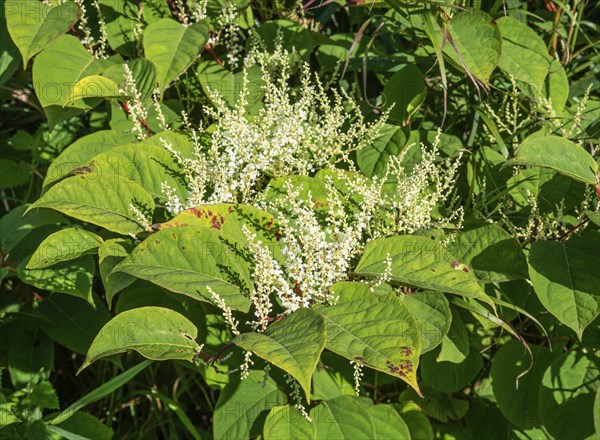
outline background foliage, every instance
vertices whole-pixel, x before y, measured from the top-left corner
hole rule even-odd
[[[0,379],[0,438],[181,438],[592,439],[600,437],[600,230],[598,171],[600,125],[598,4],[581,0],[381,1],[120,1],[0,0],[0,149]]]

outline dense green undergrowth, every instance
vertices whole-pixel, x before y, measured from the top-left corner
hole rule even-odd
[[[0,438],[57,439],[163,438],[224,439],[597,439],[600,435],[600,231],[598,149],[600,130],[598,6],[586,1],[398,1],[184,0],[122,1],[2,0],[0,27],[0,199]]]

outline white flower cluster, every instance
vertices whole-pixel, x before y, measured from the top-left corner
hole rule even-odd
[[[145,140],[148,134],[144,126],[148,114],[142,102],[142,98],[131,70],[128,64],[124,62],[125,89],[119,92],[125,94],[128,98],[126,105],[134,125],[133,130],[139,140]]]
[[[455,180],[461,157],[441,164],[438,156],[439,132],[430,150],[423,144],[421,144],[422,160],[408,173],[403,166],[401,157],[391,158],[387,180],[394,182],[393,190],[388,192],[383,188],[381,206],[388,206],[389,218],[388,226],[379,231],[385,235],[396,235],[402,233],[410,233],[445,225],[454,222],[461,224],[463,213],[462,206],[455,210],[449,218],[434,218],[435,210],[441,203],[450,199],[455,189]]]
[[[306,175],[341,162],[349,162],[348,153],[370,142],[380,130],[385,118],[373,124],[364,123],[355,103],[348,97],[350,111],[344,106],[342,96],[334,90],[332,102],[319,80],[313,78],[307,65],[302,69],[300,90],[295,94],[290,87],[291,73],[287,58],[282,57],[279,77],[272,76],[266,64],[260,64],[264,85],[264,107],[256,115],[248,115],[247,110],[249,94],[248,70],[244,70],[244,84],[238,103],[232,110],[215,92],[212,97],[217,107],[205,109],[206,113],[216,121],[208,146],[202,147],[197,132],[191,131],[196,145],[193,160],[179,157],[172,146],[165,145],[173,153],[185,172],[190,190],[190,198],[181,204],[185,208],[208,202],[250,203],[255,200],[266,180],[273,177],[295,174]],[[350,124],[353,113],[357,119]]]

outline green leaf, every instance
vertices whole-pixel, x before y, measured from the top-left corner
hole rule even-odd
[[[50,382],[45,380],[42,380],[33,386],[30,393],[29,398],[32,404],[40,408],[47,409],[59,409],[59,401],[55,390]]]
[[[166,89],[168,85],[186,71],[197,58],[208,40],[208,27],[201,22],[186,26],[170,18],[164,18],[150,25],[144,30],[143,45],[146,58],[156,66],[158,82],[162,92]]]
[[[498,27],[490,17],[480,11],[466,11],[455,14],[447,25],[448,36],[443,49],[453,62],[485,85],[489,85],[489,80],[500,59],[502,48],[502,39]],[[435,37],[442,41],[442,31]]]
[[[69,35],[65,35],[58,39],[37,56],[33,65],[33,79],[34,89],[50,125],[51,126],[68,119],[94,107],[100,103],[101,99],[94,99],[78,100],[67,105],[71,96],[71,89],[78,81],[90,75],[99,74],[103,71],[107,61],[103,60],[95,60],[87,51],[76,37]]]
[[[374,426],[374,435],[370,438],[383,440],[394,439],[410,439],[411,437],[410,432],[406,423],[395,410],[391,405],[379,405],[370,406],[367,410],[368,415],[370,416]]]
[[[5,18],[5,0],[0,0],[0,86],[4,84],[7,80],[11,78],[18,69],[21,62],[21,57],[18,49],[12,40],[8,31]],[[16,4],[12,3],[11,7],[14,8]]]
[[[110,319],[110,315],[102,302],[95,296],[94,307],[83,299],[68,295],[54,294],[39,302],[39,306],[35,310],[35,314],[40,317],[45,333],[56,342],[74,352],[85,355],[95,337],[101,329]]]
[[[212,301],[212,295],[207,289],[207,285],[224,300],[232,308],[247,311],[251,301],[242,293],[251,288],[251,283],[248,263],[239,254],[244,246],[238,242],[222,237],[216,229],[187,226],[182,227],[165,229],[153,234],[134,249],[132,253],[116,267],[113,272],[122,272],[151,282],[174,292],[180,293],[202,301]]]
[[[261,433],[264,421],[270,409],[286,404],[286,397],[275,382],[261,371],[250,371],[249,376],[243,380],[236,377],[225,387],[219,396],[214,412],[213,421],[213,435],[215,440],[223,440],[249,438],[253,438]]]
[[[440,352],[437,358],[437,362],[450,361],[448,362],[460,363],[464,361],[470,352],[470,348],[469,335],[465,325],[457,309],[453,307],[451,308],[452,316],[452,320],[449,331],[446,337],[442,340]]]
[[[406,124],[408,119],[415,113],[425,100],[427,93],[423,77],[419,69],[414,64],[407,64],[391,76],[385,84],[383,91],[384,109],[390,109],[389,115],[390,121],[395,121],[402,124]]]
[[[310,440],[314,439],[315,431],[315,425],[306,420],[299,412],[298,410],[288,405],[284,406],[278,406],[271,409],[266,419],[263,430],[263,436],[265,440]]]
[[[518,241],[498,225],[482,223],[470,227],[465,231],[455,235],[453,241],[448,245],[448,250],[462,262],[470,267],[478,279],[484,282],[500,282],[527,278],[527,261]]]
[[[153,362],[149,360],[145,360],[126,371],[116,376],[76,401],[60,413],[54,416],[49,418],[48,423],[59,424],[67,420],[75,414],[82,408],[111,394],[118,389],[121,388],[140,372]]]
[[[592,156],[580,146],[564,138],[556,136],[545,136],[543,137],[531,137],[527,139],[518,147],[516,157],[509,162],[509,164],[516,165],[521,165],[534,166],[553,169],[577,181],[594,185],[596,184],[596,174],[598,171],[598,165]]]
[[[584,237],[577,237],[565,242],[551,241],[538,241],[533,243],[529,255],[529,268],[530,276],[536,295],[547,310],[551,313],[561,322],[575,331],[581,340],[584,329],[600,314],[600,272],[594,269],[600,268],[600,233],[591,233]]]
[[[420,407],[424,414],[431,418],[438,420],[444,423],[459,420],[465,417],[469,409],[469,400],[456,398],[451,394],[438,392],[432,389],[423,387],[423,392],[424,398],[420,398],[415,394],[414,390],[408,389],[401,394],[399,399],[401,403],[408,402],[415,402]]]
[[[410,433],[410,437],[406,437],[416,440],[433,440],[434,436],[430,421],[423,413],[418,405],[411,401],[394,404],[396,410],[398,411],[408,428]]]
[[[66,102],[67,105],[76,101],[91,98],[112,99],[122,97],[119,88],[119,84],[112,80],[103,76],[97,75],[90,75],[78,81],[72,88],[68,99]]]
[[[80,372],[92,363],[103,357],[129,350],[135,350],[143,356],[153,360],[179,359],[192,361],[199,347],[195,340],[199,332],[194,324],[182,315],[170,309],[155,307],[143,307],[123,312],[117,315],[104,326],[95,338],[88,351],[85,361],[78,371]]]
[[[447,361],[438,361],[437,358],[441,349],[437,349],[423,356],[421,360],[421,374],[424,382],[436,390],[442,392],[450,393],[458,391],[466,387],[472,382],[483,367],[483,361],[481,356],[476,350],[470,350],[469,354],[462,362],[458,363]]]
[[[2,190],[17,187],[27,184],[31,180],[32,174],[32,165],[22,161],[17,161],[10,159],[0,158],[0,190]]]
[[[402,127],[388,124],[385,124],[376,138],[357,152],[357,163],[361,171],[368,177],[377,176],[383,176],[387,169],[391,157],[397,157],[407,142],[407,137]]]
[[[8,351],[8,370],[11,382],[14,387],[19,388],[23,387],[32,380],[36,378],[42,368],[47,373],[53,369],[54,359],[54,349],[52,341],[41,328],[20,325],[15,328],[16,332],[12,338]]]
[[[402,295],[403,302],[415,319],[418,325],[421,338],[421,353],[423,354],[430,351],[441,343],[448,333],[452,320],[452,316],[448,301],[442,293],[431,291],[426,291],[422,292],[418,292],[408,295]]]
[[[65,219],[59,214],[52,211],[41,209],[36,209],[26,212],[30,205],[21,205],[13,209],[3,216],[0,222],[0,242],[3,254],[9,253],[24,239],[35,229],[47,225],[55,225],[65,223]]]
[[[184,226],[194,226],[213,229],[225,237],[245,245],[249,243],[241,227],[245,226],[257,235],[257,239],[269,247],[272,253],[277,256],[279,247],[277,239],[278,223],[274,217],[267,212],[249,205],[222,203],[215,204],[204,204],[200,206],[186,209],[167,222],[154,226],[158,230],[163,230],[169,228],[178,228]]]
[[[546,96],[550,101],[557,114],[560,115],[564,112],[569,96],[569,80],[565,69],[557,59],[552,58],[548,74],[546,77],[544,84],[544,91]]]
[[[320,315],[309,309],[300,309],[287,317],[268,326],[264,333],[244,333],[235,338],[233,342],[244,349],[255,354],[287,372],[297,380],[305,392],[307,399],[310,404],[310,389],[311,379],[322,351],[325,346],[325,322]]]
[[[340,396],[323,402],[310,410],[310,417],[314,422],[316,429],[316,434],[313,438],[317,440],[346,440],[373,439],[374,435],[375,427],[372,419],[355,397],[345,396]]]
[[[502,414],[510,421],[523,429],[528,429],[542,425],[539,410],[539,391],[544,373],[552,361],[553,356],[547,348],[537,345],[530,346],[531,356],[521,342],[512,340],[504,344],[492,359],[492,365],[490,373],[495,399]]]
[[[82,412],[77,412],[67,420],[57,425],[56,426],[70,433],[86,438],[97,440],[111,440],[113,437],[113,433],[111,429],[94,416],[90,414]]]
[[[204,61],[199,66],[197,70],[197,75],[203,89],[210,99],[215,103],[211,96],[214,92],[224,100],[230,108],[237,108],[241,93],[244,89],[244,72],[234,73],[227,69],[221,66],[215,61]],[[246,70],[246,76],[248,84],[247,91],[249,95],[245,97],[246,105],[246,109],[250,110],[256,108],[260,103],[264,95],[262,74],[259,66],[252,66]]]
[[[48,169],[43,185],[44,191],[48,189],[50,186],[84,165],[92,159],[93,157],[102,152],[120,145],[128,144],[135,141],[135,135],[132,133],[128,133],[115,130],[103,130],[82,137],[62,151],[60,155],[52,161]]]
[[[114,268],[130,254],[132,247],[126,240],[120,239],[107,240],[98,248],[99,266],[100,273],[106,292],[106,301],[110,308],[112,304],[112,300],[117,293],[135,282],[136,278],[122,272],[113,272]]]
[[[436,242],[425,237],[419,236],[404,235],[377,239],[368,243],[362,257],[355,270],[358,274],[373,278],[381,276],[388,270],[387,257],[391,258],[391,280],[397,282],[425,289],[451,293],[481,300],[489,304],[493,307],[493,303],[485,293],[474,275],[466,265],[458,261],[456,257]]]
[[[174,189],[174,194],[182,200],[186,200],[188,191],[179,166],[171,153],[161,146],[150,145],[146,143],[135,143],[116,146],[96,155],[82,167],[97,170],[105,180],[114,181],[124,178],[137,183],[156,199],[166,199],[162,187],[164,182]]]
[[[8,1],[5,5],[5,13],[8,30],[14,42],[17,46],[22,56],[24,68],[26,68],[28,61],[39,52],[70,29],[79,18],[82,13],[75,2],[66,2],[55,7],[51,7],[36,0],[22,0],[18,2]]]
[[[263,45],[268,53],[274,53],[280,37],[282,47],[286,48],[290,53],[293,47],[300,57],[306,60],[310,55],[314,46],[312,35],[307,29],[296,22],[291,20],[271,20],[260,25],[256,30],[257,34],[262,38]]]
[[[573,351],[562,354],[554,360],[544,373],[539,391],[539,408],[543,425],[554,438],[567,438],[575,440],[586,439],[595,432],[592,409],[600,381],[599,367],[597,357],[586,355]]]
[[[17,276],[24,282],[40,289],[72,295],[86,300],[88,303],[93,304],[92,295],[92,284],[95,271],[95,263],[93,257],[89,255],[84,255],[73,260],[60,262],[50,267],[42,269],[27,269],[30,259],[29,257],[19,263],[16,269]]]
[[[319,306],[314,309],[325,318],[327,336],[326,348],[350,360],[400,378],[418,391],[416,375],[421,349],[421,343],[417,323],[401,300],[394,295],[378,295],[371,293],[367,284],[352,282],[343,282],[332,286],[333,293],[340,296],[338,302],[335,306]]]
[[[502,51],[498,65],[507,75],[512,75],[519,81],[523,82],[531,86],[535,91],[539,93],[549,70],[551,59],[546,48],[546,44],[539,35],[525,23],[520,22],[510,17],[506,16],[498,19],[497,24],[502,36]]]
[[[138,59],[129,60],[125,63],[119,62],[105,69],[102,74],[118,84],[122,90],[126,88],[125,64],[129,65],[128,66],[139,93],[141,102],[145,105],[147,110],[151,112],[152,108],[148,108],[153,104],[149,101],[156,89],[157,79],[157,73],[154,64],[145,58],[136,58]]]
[[[154,209],[155,205],[151,195],[138,184],[124,177],[120,177],[114,181],[103,178],[101,170],[92,169],[82,174],[64,179],[52,187],[33,204],[29,209],[44,207],[53,209],[67,215],[83,221],[92,223],[123,235],[136,234],[145,230],[139,223],[139,218],[132,206],[136,206],[143,212],[151,213]]]
[[[27,269],[41,269],[46,268],[60,262],[71,260],[87,254],[93,253],[103,242],[102,238],[91,232],[82,229],[68,228],[56,232],[47,237],[40,245],[27,264]]]

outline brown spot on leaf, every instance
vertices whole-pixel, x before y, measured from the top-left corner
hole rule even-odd
[[[454,260],[450,263],[450,264],[452,268],[456,268],[458,267],[460,263],[458,261]]]
[[[470,270],[469,266],[464,265],[466,266],[463,268],[463,270],[464,272],[469,273],[470,271]]]
[[[402,346],[400,350],[400,354],[403,356],[411,356],[413,353],[413,351],[412,347],[408,346]]]

